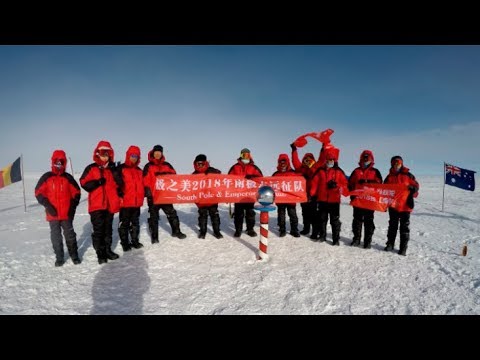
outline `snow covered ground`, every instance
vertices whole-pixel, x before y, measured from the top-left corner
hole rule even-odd
[[[206,239],[197,239],[197,211],[194,204],[175,205],[180,218],[182,231],[188,235],[183,241],[170,236],[170,227],[161,211],[160,244],[151,244],[146,224],[147,208],[142,207],[140,240],[146,247],[123,254],[117,239],[118,214],[114,222],[114,251],[121,255],[118,260],[99,265],[91,243],[91,225],[86,203],[87,195],[82,189],[82,199],[74,222],[82,264],[74,266],[69,258],[61,268],[54,267],[54,257],[43,207],[37,203],[32,192],[41,174],[27,173],[25,178],[27,209],[24,213],[22,182],[0,189],[0,314],[480,314],[480,194],[447,186],[445,190],[445,211],[441,212],[443,177],[418,177],[421,188],[411,220],[411,239],[406,257],[384,251],[389,213],[375,213],[376,230],[370,250],[350,247],[351,237],[352,209],[344,197],[341,209],[342,230],[339,248],[331,246],[330,225],[326,243],[314,243],[309,238],[277,237],[276,212],[272,212],[270,217],[269,262],[256,261],[258,239],[242,234],[242,238],[233,238],[234,226],[228,216],[228,204],[220,204],[223,239],[213,238],[210,224]],[[462,257],[461,251],[464,243],[468,244],[468,256]],[[297,211],[301,223],[301,210],[299,205]]]

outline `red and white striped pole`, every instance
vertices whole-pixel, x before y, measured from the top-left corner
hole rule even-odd
[[[258,260],[267,260],[268,258],[267,250],[268,244],[268,232],[269,216],[269,212],[267,211],[261,211],[260,216],[260,232],[259,251],[259,255],[257,259]]]
[[[269,186],[263,186],[258,189],[257,198],[258,202],[262,205],[255,205],[255,210],[260,211],[260,233],[259,250],[259,254],[256,260],[267,260],[268,258],[267,252],[268,242],[268,234],[269,212],[275,210],[276,208],[275,206],[271,206],[275,199],[275,193],[273,189]]]

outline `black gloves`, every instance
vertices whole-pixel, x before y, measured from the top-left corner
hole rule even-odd
[[[58,215],[57,212],[56,208],[49,202],[45,205],[45,206],[47,213],[52,216],[56,216]]]
[[[327,188],[329,189],[333,189],[337,187],[337,182],[335,180],[331,180],[327,182]]]
[[[415,186],[411,185],[410,186],[409,184],[408,189],[411,193],[415,193],[417,190],[417,188]]]
[[[255,177],[252,175],[246,175],[245,178],[247,179],[251,179]]]
[[[361,179],[357,182],[360,184],[368,183],[368,180],[362,179]]]
[[[119,188],[117,188],[117,193],[120,198],[123,198],[124,196],[124,192]]]
[[[290,143],[290,146],[292,150],[293,151],[297,150],[297,148],[293,142],[291,145]]]
[[[98,179],[98,185],[101,186],[105,184],[106,183],[106,179],[104,177],[100,177],[102,178]]]
[[[76,199],[72,199],[70,202],[70,208],[69,206],[68,216],[70,220],[74,220],[73,219],[75,215],[76,209],[78,205],[79,201]]]
[[[315,196],[311,196],[309,200],[309,201],[311,204],[315,204],[317,201],[317,197]]]

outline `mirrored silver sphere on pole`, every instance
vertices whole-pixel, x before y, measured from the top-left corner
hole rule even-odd
[[[264,206],[268,206],[274,203],[275,199],[275,192],[273,188],[269,186],[262,186],[258,189],[257,196],[257,200],[260,204]]]

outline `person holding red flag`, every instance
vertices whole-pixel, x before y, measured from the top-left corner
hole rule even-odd
[[[200,228],[198,238],[205,239],[206,233],[207,231],[208,215],[210,215],[212,226],[214,232],[214,236],[218,239],[224,238],[220,231],[220,218],[218,208],[218,203],[196,203],[198,210],[199,216],[198,218],[199,230]],[[194,172],[191,174],[221,174],[221,171],[213,167],[212,168],[207,160],[206,155],[202,154],[198,154],[194,160],[193,164],[194,168]]]
[[[399,225],[400,223],[400,247],[398,254],[406,256],[406,252],[410,238],[410,214],[414,207],[414,198],[418,197],[419,184],[416,180],[414,175],[410,173],[409,168],[405,167],[403,161],[402,157],[397,155],[391,158],[391,167],[389,172],[384,181],[385,184],[403,184],[407,186],[410,193],[405,202],[397,205],[395,209],[391,207],[389,209],[389,223],[387,235],[387,243],[384,250],[389,251],[393,250]]]
[[[306,153],[303,157],[300,163],[297,147],[294,143],[290,144],[292,151],[292,160],[295,171],[297,174],[301,174],[306,180],[306,184],[307,202],[301,203],[302,214],[303,222],[303,230],[299,233],[303,235],[308,235],[310,232],[311,226],[313,222],[314,210],[312,206],[312,202],[310,200],[310,192],[311,184],[314,173],[314,166],[316,162],[313,153]]]
[[[145,198],[146,196],[149,210],[149,215],[148,222],[151,235],[151,242],[154,244],[159,242],[158,235],[159,212],[161,208],[166,215],[172,230],[171,236],[176,237],[179,239],[185,239],[186,235],[181,232],[179,218],[173,204],[154,204],[153,197],[157,176],[160,175],[176,174],[176,171],[170,163],[166,161],[166,159],[163,153],[163,147],[160,145],[155,145],[152,150],[149,151],[148,156],[149,161],[145,166],[143,170],[143,175]]]
[[[332,229],[332,235],[333,245],[339,245],[339,241],[341,228],[340,213],[340,197],[342,193],[347,187],[347,180],[343,170],[338,165],[338,158],[339,150],[335,148],[328,148],[325,152],[326,163],[318,168],[312,180],[310,191],[311,201],[314,207],[315,211],[312,233],[310,238],[314,241],[318,241],[322,242],[326,241],[326,229],[329,216]]]
[[[360,154],[359,165],[351,174],[348,181],[348,189],[351,191],[364,188],[364,184],[373,183],[382,184],[382,176],[378,169],[374,168],[374,159],[373,152],[369,150],[365,150]],[[353,206],[353,215],[352,230],[354,237],[351,246],[360,246],[362,230],[362,223],[365,229],[364,234],[364,249],[370,249],[373,234],[375,229],[374,220],[374,210],[365,209]],[[352,201],[356,196],[351,196]]]
[[[283,203],[281,204],[277,204],[278,218],[279,234],[280,238],[286,236],[286,213],[287,211],[290,221],[290,234],[294,237],[300,237],[298,230],[298,217],[296,211],[296,203]],[[277,171],[271,176],[297,176],[298,174],[291,168],[290,164],[290,160],[287,154],[280,154],[278,158],[277,165]]]

